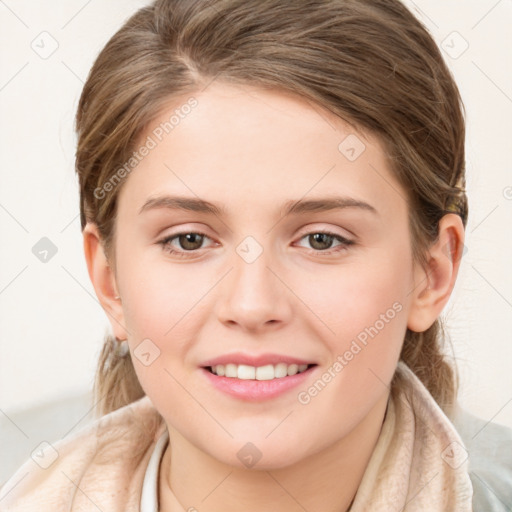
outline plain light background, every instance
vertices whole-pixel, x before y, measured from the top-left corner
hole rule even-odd
[[[72,126],[79,95],[92,63],[105,43],[131,14],[148,2],[140,0],[88,0],[32,2],[25,0],[0,0],[1,43],[0,108],[1,123],[0,216],[0,426],[2,452],[12,454],[10,462],[16,468],[43,439],[57,439],[81,424],[89,409],[88,399],[100,347],[108,321],[95,296],[86,268],[79,222],[77,182],[74,171],[75,138]],[[460,405],[482,418],[512,427],[512,141],[512,2],[505,0],[420,0],[412,2],[404,2],[432,33],[457,81],[467,112],[466,162],[470,213],[460,274],[454,293],[445,312],[461,377]],[[45,262],[39,261],[32,249],[43,237],[49,238],[58,251]],[[50,414],[53,403],[66,412],[58,416]]]

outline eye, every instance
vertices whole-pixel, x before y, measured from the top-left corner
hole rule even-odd
[[[206,234],[198,232],[181,232],[166,237],[158,242],[166,253],[184,258],[190,257],[201,248],[205,239],[210,239]],[[315,231],[302,236],[300,240],[307,239],[313,248],[309,252],[315,254],[328,255],[341,252],[351,245],[355,245],[355,242],[335,233],[324,231]],[[339,242],[339,246],[334,246],[335,250],[327,250],[332,248],[335,241]],[[176,241],[178,247],[172,243]]]
[[[205,238],[209,238],[204,233],[196,232],[181,232],[166,237],[160,241],[158,243],[162,246],[163,250],[169,254],[175,255],[179,257],[188,257],[188,253],[193,253],[200,249]],[[172,242],[175,240],[179,246],[176,251],[176,245],[172,246]]]
[[[314,254],[329,255],[334,253],[338,253],[344,250],[349,246],[355,244],[355,242],[335,233],[324,231],[315,231],[305,235],[300,239],[307,239],[308,243],[310,243],[313,248],[310,252]],[[328,251],[332,246],[333,242],[337,240],[339,244],[336,249]]]

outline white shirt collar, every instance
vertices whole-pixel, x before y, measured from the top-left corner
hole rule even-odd
[[[169,438],[167,428],[157,441],[147,467],[143,483],[140,505],[140,512],[158,512],[158,487],[159,465]]]

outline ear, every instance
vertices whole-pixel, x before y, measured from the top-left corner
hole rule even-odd
[[[464,228],[461,218],[455,214],[447,214],[439,221],[439,233],[437,241],[430,248],[427,255],[427,268],[421,268],[419,264],[415,264],[414,279],[415,287],[412,292],[412,299],[407,326],[411,331],[422,332],[428,329],[439,316],[449,299],[456,281],[461,259],[464,251]]]
[[[89,276],[93,285],[97,297],[108,317],[114,334],[117,340],[123,340],[127,339],[127,331],[124,325],[124,317],[123,310],[120,298],[118,298],[118,291],[115,275],[105,255],[101,236],[96,224],[88,222],[84,228],[83,233],[83,238],[84,250]]]

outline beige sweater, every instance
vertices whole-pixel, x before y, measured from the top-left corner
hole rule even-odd
[[[37,461],[30,459],[0,488],[0,510],[15,512],[35,511],[42,512],[98,512],[135,512],[140,510],[140,496],[146,468],[156,442],[166,428],[165,423],[152,404],[148,396],[95,421],[70,437],[62,439],[35,456]],[[407,366],[399,363],[381,433],[351,508],[350,512],[386,512],[398,510],[405,512],[471,512],[472,487],[467,466],[467,454],[462,441],[455,429],[425,388]]]

